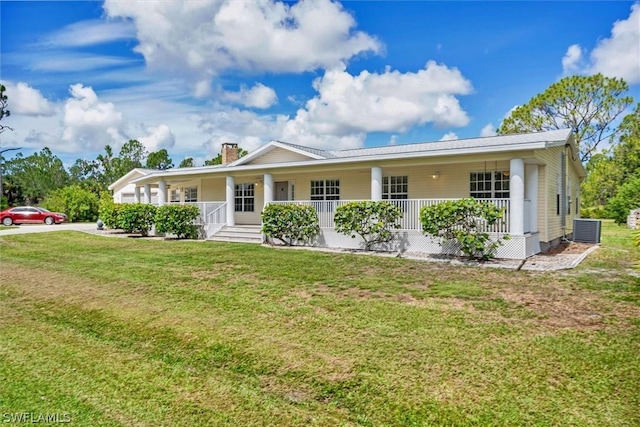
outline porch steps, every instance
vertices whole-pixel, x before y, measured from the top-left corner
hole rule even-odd
[[[261,226],[249,225],[238,225],[231,227],[229,226],[225,226],[214,235],[210,236],[208,240],[215,241],[251,243],[255,243],[259,244],[262,243],[262,239]]]

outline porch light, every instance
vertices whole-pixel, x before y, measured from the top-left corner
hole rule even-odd
[[[440,174],[439,171],[436,171],[430,176],[435,180],[439,179]]]

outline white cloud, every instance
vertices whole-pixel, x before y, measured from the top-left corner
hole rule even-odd
[[[20,114],[30,116],[52,116],[55,112],[53,105],[42,95],[40,91],[23,82],[14,83],[10,82],[5,82],[6,94],[9,100],[9,111],[13,114]]]
[[[36,56],[23,53],[13,55],[14,60],[20,62],[25,62],[28,69],[35,71],[72,72],[77,72],[134,65],[138,61],[121,57],[72,52],[67,52],[55,51],[53,52],[39,52]],[[71,68],[69,64],[73,64]]]
[[[481,137],[486,137],[493,136],[497,135],[495,127],[490,123],[489,123],[482,128],[480,134]]]
[[[241,87],[240,91],[236,92],[226,92],[222,95],[225,100],[240,104],[246,107],[263,109],[268,108],[275,104],[278,98],[274,89],[257,82],[251,89],[244,86]]]
[[[613,24],[610,37],[599,40],[594,49],[590,52],[588,61],[581,61],[582,50],[578,44],[570,46],[562,61],[565,72],[584,72],[590,74],[601,73],[606,76],[622,78],[630,84],[640,83],[640,3],[633,4],[628,19],[618,20]]]
[[[562,60],[563,72],[565,74],[574,74],[579,70],[582,59],[582,48],[577,44],[572,44],[567,50]]]
[[[632,6],[628,19],[616,21],[613,26],[610,37],[599,41],[591,53],[590,57],[592,64],[590,71],[594,73],[599,72],[608,76],[612,76],[621,77],[631,84],[640,83],[640,4],[637,3]]]
[[[45,39],[44,44],[56,46],[71,47],[88,46],[135,38],[135,28],[130,22],[121,21],[87,20],[78,22],[68,25],[59,31],[55,32]]]
[[[147,135],[142,137],[137,137],[138,141],[144,145],[148,152],[154,152],[164,148],[167,149],[174,147],[175,143],[175,137],[168,125],[164,124],[157,126],[152,126],[147,128]]]
[[[456,140],[460,138],[453,132],[449,132],[444,135],[443,136],[439,141],[443,141]]]
[[[332,67],[357,55],[366,52],[380,52],[383,45],[372,36],[355,30],[356,23],[351,14],[344,10],[341,4],[327,0],[303,0],[292,5],[272,0],[248,1],[218,0],[204,0],[196,2],[126,2],[115,0],[107,0],[103,6],[108,17],[130,19],[135,23],[139,45],[134,49],[143,55],[149,68],[173,73],[188,79],[197,93],[206,94],[205,87],[220,71],[234,69],[274,72],[300,72]]]
[[[97,96],[91,87],[86,87],[81,84],[75,84],[70,87],[71,98],[66,101],[64,108],[62,142],[79,148],[99,150],[107,144],[120,143],[127,138],[122,129],[124,122],[122,114],[116,110],[113,103],[99,101]]]
[[[460,127],[468,124],[469,119],[455,95],[469,94],[472,90],[472,86],[457,69],[448,67],[429,61],[424,68],[416,72],[403,73],[387,69],[381,74],[364,71],[354,77],[343,68],[326,71],[323,77],[315,80],[313,84],[319,95],[307,101],[304,109],[299,109],[294,119],[290,120],[285,129],[285,135],[292,137],[299,136],[312,145],[327,145],[333,136],[336,144],[345,143],[351,145],[363,142],[366,132],[405,132],[414,126],[432,122],[437,127]],[[310,135],[323,135],[319,139]]]

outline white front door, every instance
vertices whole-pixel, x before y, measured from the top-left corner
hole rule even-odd
[[[280,182],[275,182],[275,195],[274,200],[277,201],[288,201],[289,199],[289,185],[288,181],[282,181]]]

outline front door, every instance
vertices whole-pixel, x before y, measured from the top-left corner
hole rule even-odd
[[[275,182],[275,195],[274,200],[277,201],[285,201],[289,200],[289,185],[288,181],[283,181],[281,182]]]

